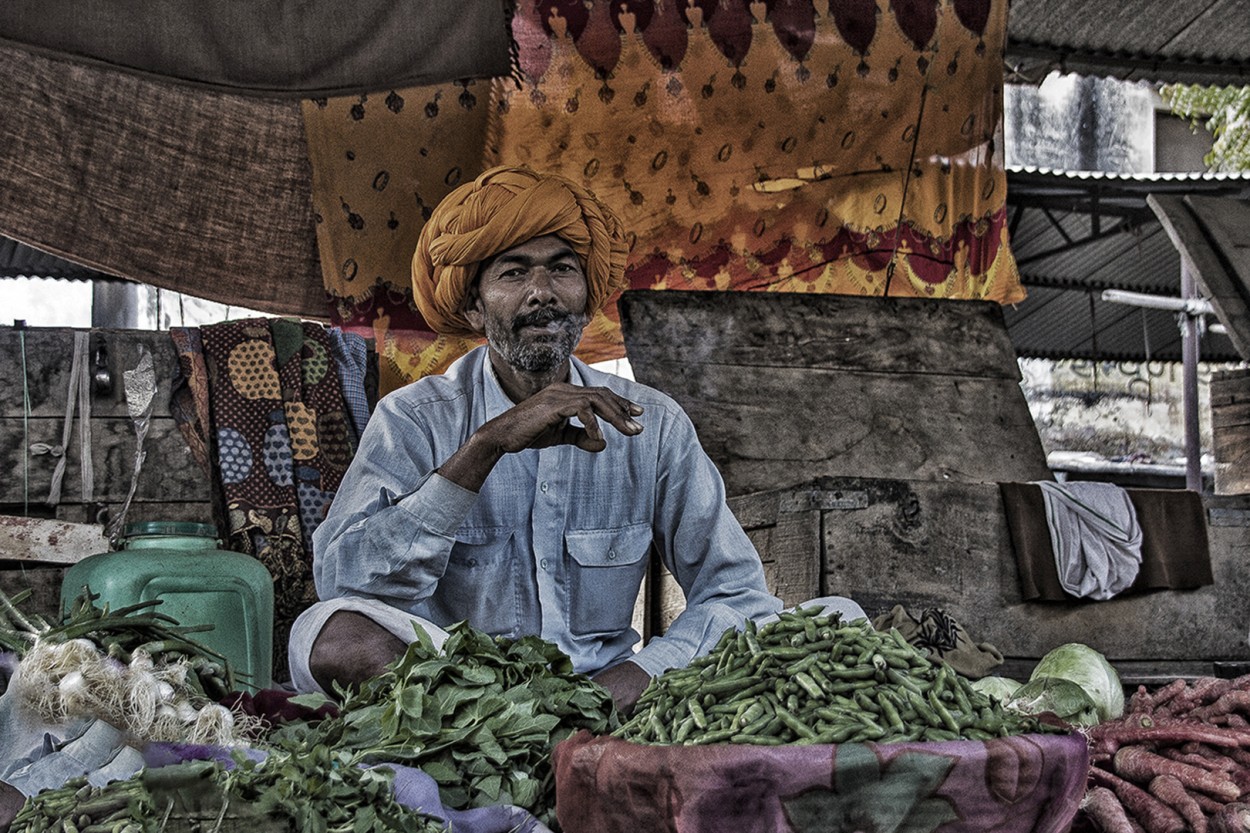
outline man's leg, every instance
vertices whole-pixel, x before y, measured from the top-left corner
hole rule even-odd
[[[298,617],[292,627],[289,643],[290,672],[293,686],[299,691],[320,691],[332,694],[334,680],[341,685],[356,685],[384,670],[387,665],[401,655],[415,638],[417,626],[429,636],[435,648],[440,649],[448,634],[435,624],[376,600],[360,598],[341,598],[314,604]]]
[[[334,692],[336,683],[341,688],[356,688],[364,681],[382,673],[388,665],[404,653],[408,645],[361,613],[340,610],[331,615],[314,641],[308,661],[309,671],[324,692]]]

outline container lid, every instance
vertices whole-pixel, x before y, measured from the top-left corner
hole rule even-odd
[[[188,536],[217,539],[217,529],[215,525],[195,522],[173,521],[147,521],[127,524],[124,529],[123,538],[157,535]]]

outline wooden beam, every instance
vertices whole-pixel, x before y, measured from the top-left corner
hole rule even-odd
[[[1250,307],[1247,303],[1245,288],[1250,285],[1250,251],[1244,248],[1248,242],[1243,238],[1238,244],[1234,222],[1250,222],[1240,218],[1242,211],[1250,212],[1243,204],[1235,200],[1220,198],[1152,194],[1147,197],[1147,203],[1155,213],[1182,258],[1190,264],[1195,279],[1215,307],[1217,317],[1227,330],[1228,336],[1242,358],[1250,360]],[[1225,254],[1239,251],[1248,259],[1243,276],[1231,274],[1216,251],[1216,246],[1224,249]],[[1221,219],[1225,211],[1230,215],[1225,219]]]
[[[109,544],[101,525],[73,523],[58,520],[13,516],[0,516],[0,560],[72,564],[91,554],[109,551]]]

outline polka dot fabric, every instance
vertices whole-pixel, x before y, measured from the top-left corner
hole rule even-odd
[[[257,556],[275,578],[275,668],[286,668],[285,650],[291,622],[316,598],[311,569],[311,534],[321,522],[354,452],[356,436],[350,426],[328,337],[321,325],[284,319],[250,319],[203,327],[200,332],[207,375],[209,407],[216,440],[214,460],[229,529],[229,548]]]

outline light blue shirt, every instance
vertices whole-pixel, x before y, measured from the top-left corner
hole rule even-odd
[[[443,375],[423,378],[386,396],[378,404],[326,518],[314,534],[314,573],[319,597],[369,596],[443,626],[462,620],[493,635],[538,634],[566,651],[577,670],[589,674],[628,658],[653,675],[684,664],[711,647],[726,628],[780,609],[781,602],[767,592],[762,566],[755,549],[726,505],[722,477],[700,446],[690,419],[671,398],[652,388],[593,369],[573,358],[570,383],[608,387],[644,408],[642,434],[625,438],[604,421],[607,449],[596,454],[565,445],[504,455],[476,494],[440,476],[434,470],[459,449],[479,426],[514,406],[492,371],[484,346],[457,360]],[[633,653],[640,636],[631,626],[632,612],[654,546],[686,595],[687,606],[664,634]]]

